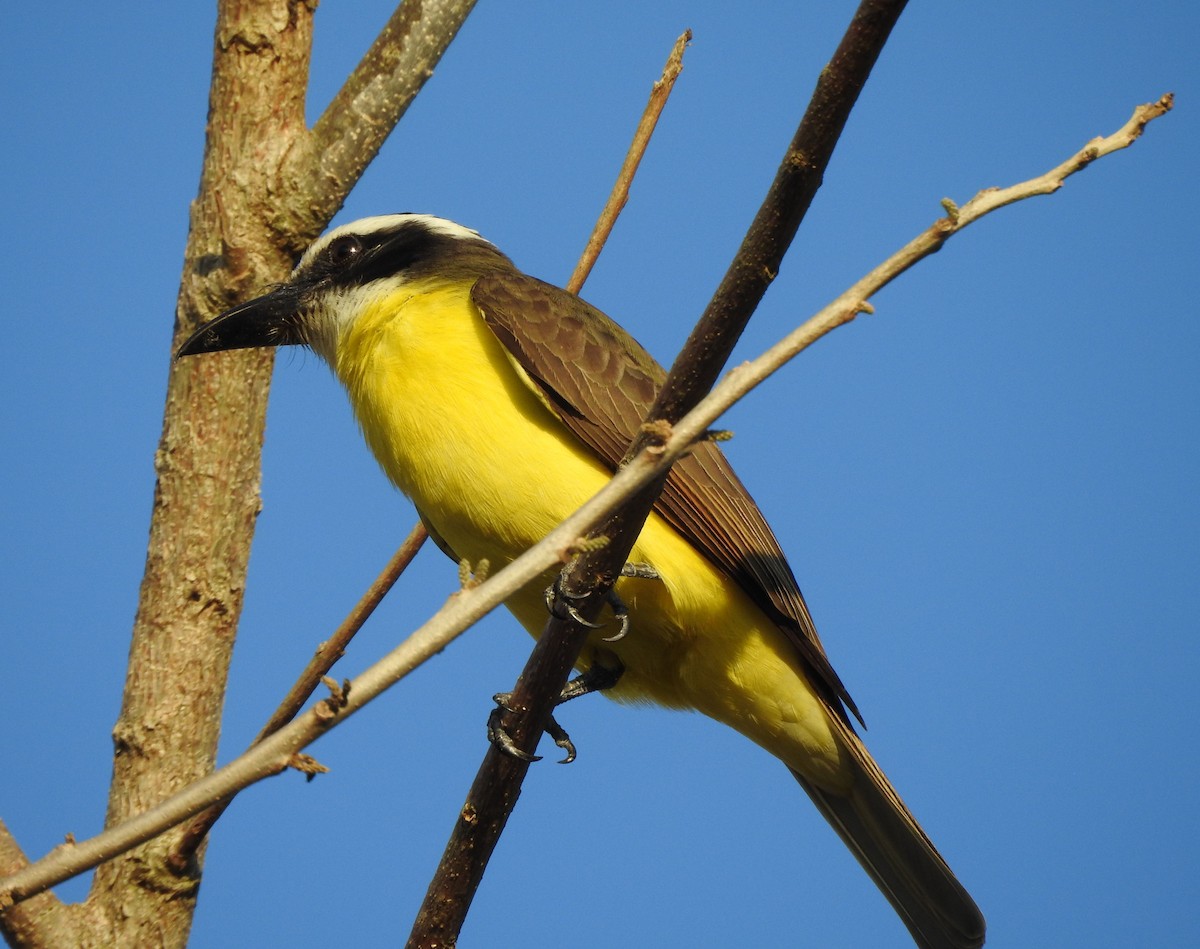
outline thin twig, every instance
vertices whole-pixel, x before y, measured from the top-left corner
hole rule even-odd
[[[254,741],[258,741],[277,730],[295,717],[337,660],[343,655],[346,647],[415,557],[429,536],[422,522],[418,522],[330,639],[320,645],[316,653],[293,687]]]
[[[947,240],[992,211],[1027,198],[1054,193],[1062,186],[1066,178],[1086,167],[1097,159],[1128,147],[1136,141],[1149,123],[1170,111],[1173,106],[1173,94],[1167,93],[1155,102],[1137,106],[1126,124],[1109,136],[1095,138],[1064,162],[1042,175],[1002,189],[986,188],[960,208],[945,200],[942,206],[949,212],[867,274],[803,324],[754,360],[734,367],[714,390],[686,417],[690,420],[696,416],[714,421],[720,414],[802,351],[836,328],[851,321],[861,312],[874,312],[869,299],[919,261],[940,250]]]
[[[0,881],[0,910],[55,885],[153,837],[255,781],[285,769],[292,755],[371,701],[431,655],[446,648],[463,631],[558,562],[562,549],[640,490],[709,430],[718,418],[749,391],[809,345],[863,311],[865,302],[919,259],[938,250],[947,239],[991,211],[1019,199],[1053,192],[1065,177],[1099,157],[1133,144],[1147,124],[1172,108],[1169,94],[1155,103],[1138,107],[1130,121],[1114,135],[1095,140],[1051,172],[1007,189],[981,192],[959,212],[957,220],[941,219],[757,359],[734,368],[691,412],[672,427],[671,433],[656,452],[644,452],[619,471],[605,487],[540,542],[477,587],[455,593],[439,611],[394,650],[353,680],[346,707],[332,719],[312,708],[247,753],[146,812],[85,841],[59,849]]]
[[[424,524],[418,521],[404,541],[330,638],[319,645],[314,655],[271,717],[251,743],[252,747],[291,721],[300,710],[333,666],[343,655],[350,642],[418,553],[428,536]],[[167,866],[176,873],[182,872],[213,826],[231,802],[229,798],[196,816],[183,830],[178,840],[167,856]]]
[[[610,195],[580,258],[565,287],[569,292],[577,294],[584,284],[628,199],[631,185],[658,121],[682,68],[683,53],[693,37],[690,28],[677,39],[659,80],[654,83],[650,96]]]

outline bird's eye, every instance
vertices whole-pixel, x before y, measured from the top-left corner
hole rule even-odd
[[[356,236],[351,233],[338,238],[331,243],[327,251],[327,260],[332,266],[340,268],[349,265],[361,255],[364,249],[362,241]]]

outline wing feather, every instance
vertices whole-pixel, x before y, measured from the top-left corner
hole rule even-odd
[[[566,426],[614,470],[652,405],[666,372],[627,332],[600,311],[566,291],[515,271],[497,271],[481,276],[470,293],[491,330],[537,386]],[[706,441],[675,463],[654,509],[708,559],[730,575],[791,640],[809,671],[811,681],[834,711],[845,720],[845,707],[861,722],[857,708],[828,659],[792,571],[766,520],[718,447]]]

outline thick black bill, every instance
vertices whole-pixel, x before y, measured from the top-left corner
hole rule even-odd
[[[300,314],[301,294],[294,286],[284,285],[267,294],[234,307],[200,327],[178,350],[177,357],[239,349],[298,344],[304,342],[300,329]]]

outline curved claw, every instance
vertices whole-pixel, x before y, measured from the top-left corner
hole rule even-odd
[[[602,637],[602,641],[608,643],[614,643],[624,639],[630,629],[630,622],[628,612],[623,606],[619,609],[614,605],[613,612],[619,623],[619,629],[615,634],[609,637]]]
[[[570,604],[565,604],[565,610],[570,619],[583,627],[591,629],[597,629],[601,628],[605,625],[601,623],[594,623],[587,620]]]
[[[557,616],[556,609],[560,604],[560,596],[566,599],[569,595],[560,590],[557,581],[544,591],[544,599],[548,612]],[[562,608],[570,619],[582,626],[591,629],[597,629],[602,628],[604,624],[593,623],[585,619],[571,603],[564,603]]]
[[[576,758],[576,748],[567,733],[552,716],[547,727],[547,731],[553,739],[556,745],[566,751],[566,757],[557,763],[564,764],[572,763]]]
[[[511,693],[498,693],[493,698],[497,706],[489,715],[487,725],[487,736],[490,743],[503,753],[523,761],[530,763],[541,760],[541,756],[532,755],[517,747],[501,722],[502,711],[512,711],[507,704]]]
[[[627,606],[617,593],[614,587],[607,595],[607,600],[612,610],[614,617],[619,621],[619,631],[612,636],[603,638],[603,642],[614,643],[620,641],[627,635],[630,629],[630,620]],[[660,575],[649,563],[635,562],[626,562],[621,568],[621,577],[655,580],[662,579]]]

